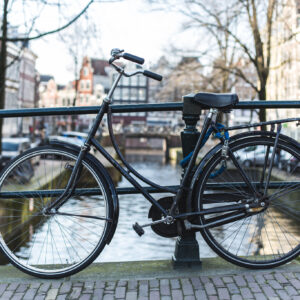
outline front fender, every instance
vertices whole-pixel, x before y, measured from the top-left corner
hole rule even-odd
[[[108,234],[106,238],[106,243],[109,244],[115,232],[117,226],[119,214],[119,202],[117,193],[113,182],[110,175],[100,161],[94,156],[89,153],[86,154],[86,159],[94,165],[97,170],[101,173],[106,184],[109,188],[113,201],[113,213],[110,217],[114,221],[111,223],[109,223],[109,229]],[[57,140],[53,140],[48,142],[48,144],[58,147],[66,149],[71,150],[79,154],[79,153],[81,149],[79,146],[69,143],[62,142]]]

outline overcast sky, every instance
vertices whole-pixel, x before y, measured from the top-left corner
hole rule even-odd
[[[182,45],[191,38],[180,33],[183,17],[177,13],[169,11],[163,11],[153,10],[145,1],[137,0],[126,0],[118,3],[110,3],[96,4],[90,7],[89,14],[96,22],[100,32],[100,38],[99,45],[91,44],[91,49],[87,49],[87,54],[100,58],[108,58],[111,49],[116,47],[125,49],[127,52],[144,57],[147,64],[155,63],[160,56],[164,55],[168,56],[168,48],[170,48],[170,44]],[[62,43],[57,41],[57,35],[53,35],[44,39],[32,42],[31,47],[38,57],[37,62],[37,68],[40,73],[53,75],[58,83],[64,84],[74,79],[72,71],[72,61],[68,53],[67,47]]]

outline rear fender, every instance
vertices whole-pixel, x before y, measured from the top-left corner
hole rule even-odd
[[[192,212],[192,198],[198,181],[206,165],[215,154],[222,150],[222,142],[219,143],[207,153],[196,168],[191,181],[190,190],[187,200],[187,212]],[[251,132],[246,132],[235,135],[230,138],[229,142],[229,146],[233,146],[235,143],[245,139],[252,139],[259,136],[272,137],[276,138],[276,132],[262,131],[253,131]],[[295,140],[285,135],[279,134],[279,139],[283,141],[296,147],[300,148],[300,144]]]
[[[113,201],[113,209],[112,214],[113,215],[109,216],[113,221],[114,222],[108,224],[109,228],[108,234],[106,238],[106,243],[109,244],[115,232],[117,226],[119,214],[119,202],[117,193],[113,182],[110,175],[109,175],[107,171],[100,161],[95,157],[89,153],[86,154],[86,159],[90,161],[101,174],[102,174],[106,184],[109,188]],[[59,140],[48,141],[50,145],[57,146],[61,148],[72,150],[77,153],[79,154],[80,150],[81,150],[80,147],[73,144],[57,141]]]

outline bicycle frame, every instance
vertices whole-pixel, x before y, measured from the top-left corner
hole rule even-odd
[[[247,209],[256,205],[245,205],[238,204],[210,209],[199,212],[174,214],[176,208],[185,196],[185,192],[190,192],[192,189],[190,180],[198,153],[199,153],[202,143],[208,130],[212,126],[216,132],[218,130],[214,128],[215,122],[215,118],[218,113],[218,109],[211,109],[207,115],[191,158],[185,171],[178,190],[175,190],[161,186],[145,178],[127,163],[120,150],[113,135],[110,105],[112,101],[112,95],[119,81],[124,73],[124,69],[119,69],[119,74],[115,80],[110,91],[104,101],[96,117],[93,125],[84,144],[81,149],[65,190],[58,198],[44,210],[49,213],[54,213],[71,197],[72,193],[75,189],[76,178],[80,172],[81,163],[88,151],[93,146],[121,173],[140,193],[166,217],[171,216],[174,218],[186,218],[192,215],[197,215],[212,214],[218,212],[239,211]],[[113,146],[121,160],[124,164],[127,170],[118,163],[99,143],[94,137],[99,126],[102,121],[105,114],[107,114],[107,118],[109,133]],[[169,212],[161,206],[159,202],[152,197],[150,193],[145,190],[135,179],[130,173],[134,174],[138,178],[148,185],[155,187],[158,191],[165,192],[169,192],[175,195],[172,206]],[[248,177],[245,173],[229,148],[228,149],[228,154],[239,171],[247,187],[252,193],[254,197],[258,196],[256,189],[251,183]],[[239,215],[232,217],[229,221]],[[274,161],[274,154],[271,159]],[[225,140],[222,140],[224,146]],[[268,177],[268,182],[271,180]],[[220,223],[220,220],[215,223]]]

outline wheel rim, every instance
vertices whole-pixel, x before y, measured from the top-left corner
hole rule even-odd
[[[73,271],[88,263],[96,257],[103,246],[103,240],[105,236],[107,227],[107,221],[86,218],[85,215],[100,216],[107,220],[108,214],[107,195],[99,177],[87,162],[83,162],[82,172],[77,184],[78,188],[94,188],[102,192],[102,195],[85,197],[79,195],[71,197],[59,210],[60,212],[76,214],[77,216],[54,215],[48,216],[43,214],[43,208],[53,197],[32,197],[28,196],[14,199],[0,199],[2,224],[0,228],[1,236],[0,240],[2,249],[14,264],[27,271],[39,274],[62,274]],[[60,150],[52,150],[46,149],[35,152],[30,152],[22,156],[9,166],[2,175],[0,181],[1,192],[8,192],[16,189],[21,192],[41,190],[46,191],[63,190],[71,173],[71,167],[77,158],[74,154]],[[19,178],[22,165],[29,163],[34,167],[34,173],[26,184]]]
[[[273,266],[281,264],[293,258],[299,254],[300,250],[300,232],[299,228],[300,220],[300,187],[292,182],[300,182],[299,173],[294,169],[291,174],[278,168],[278,161],[276,161],[272,171],[271,182],[278,181],[287,183],[287,177],[291,185],[284,188],[268,189],[271,201],[266,209],[255,215],[237,221],[213,228],[203,230],[203,235],[206,240],[217,253],[231,261],[244,266],[256,267]],[[228,190],[218,191],[208,191],[205,184],[215,182],[243,182],[243,179],[237,175],[228,167],[218,178],[213,181],[208,176],[220,167],[221,161],[221,156],[215,162],[211,163],[201,185],[198,201],[199,209],[209,208],[213,206],[223,206],[225,198],[231,200],[228,204],[233,204],[239,199],[251,199],[251,193],[241,186],[233,185]],[[253,181],[260,182],[263,166],[255,165],[248,169],[243,164],[243,168],[248,176]],[[296,158],[299,162],[299,151],[296,149],[290,149],[280,144],[281,152],[290,153],[284,157],[289,160]],[[247,146],[245,145],[237,147],[232,151],[239,157],[240,163],[243,157],[248,159],[250,155],[259,159],[259,155],[253,151],[247,155],[239,153]],[[247,147],[252,147],[260,143],[266,150],[268,145],[272,146],[275,142],[257,141],[248,142]],[[216,217],[216,215],[212,216],[201,217],[199,222],[203,225],[209,221],[209,217]],[[213,195],[219,197],[220,204],[216,203],[217,199],[211,200]],[[284,153],[281,153],[278,159],[283,159]],[[282,201],[288,201],[288,206]],[[294,190],[291,190],[290,186],[294,186]]]

